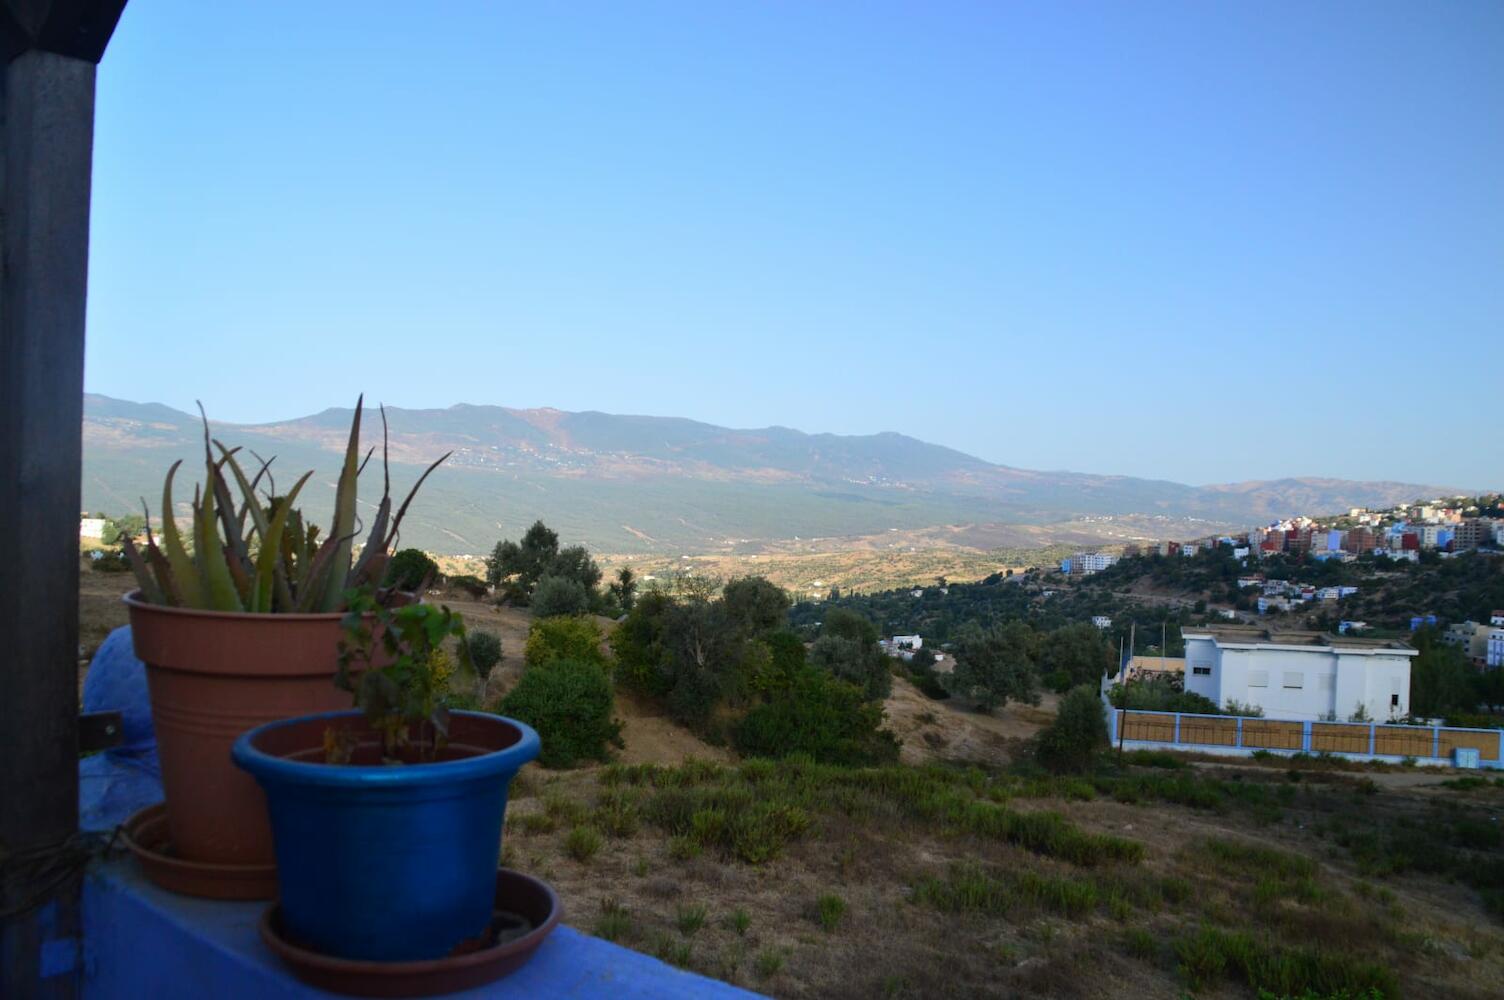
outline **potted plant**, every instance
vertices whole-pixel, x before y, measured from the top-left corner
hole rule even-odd
[[[384,490],[362,547],[357,550],[356,483],[364,464],[359,453],[363,399],[357,402],[336,490],[335,508],[327,536],[305,520],[295,503],[313,472],[303,474],[284,495],[276,495],[268,460],[249,478],[234,450],[212,440],[204,420],[205,483],[195,490],[191,532],[186,539],[173,518],[173,480],[181,462],[170,467],[163,487],[160,541],[148,528],[144,551],[126,539],[123,546],[140,586],[126,597],[136,656],[146,664],[166,802],[136,815],[127,825],[128,842],[154,881],[176,891],[223,898],[267,898],[276,891],[272,844],[263,798],[254,781],[231,765],[228,752],[236,737],[252,726],[298,713],[339,708],[344,702],[331,682],[339,671],[339,646],[349,590],[379,584],[404,515],[419,486],[446,455],[429,467],[393,514],[389,474],[384,468]],[[372,590],[377,604],[399,603],[410,598],[390,590]]]
[[[498,857],[509,785],[519,768],[539,755],[539,737],[527,725],[484,712],[450,711],[443,704],[453,660],[442,644],[455,638],[461,664],[469,658],[461,619],[447,608],[418,604],[395,608],[381,605],[366,589],[349,595],[339,683],[355,693],[356,710],[308,715],[258,726],[236,740],[232,758],[264,788],[275,841],[279,882],[278,939],[327,958],[371,962],[424,962],[486,947],[498,890]]]

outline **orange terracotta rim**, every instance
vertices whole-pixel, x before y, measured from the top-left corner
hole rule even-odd
[[[345,616],[345,611],[298,613],[258,613],[189,608],[172,605],[158,604],[145,600],[139,588],[126,593],[121,599],[126,605],[145,610],[150,613],[160,613],[194,618],[261,621],[272,619],[283,622],[339,620]]]
[[[121,826],[122,839],[150,881],[162,888],[178,894],[219,900],[261,900],[275,898],[277,894],[276,865],[239,865],[185,860],[174,856],[169,838],[165,803],[157,803],[137,811]]]
[[[533,928],[519,937],[439,959],[407,962],[381,962],[336,958],[309,951],[283,937],[278,904],[271,905],[260,918],[259,933],[265,944],[293,969],[298,978],[321,989],[343,994],[376,997],[410,997],[449,993],[490,983],[522,967],[562,919],[562,905],[553,889],[540,879],[509,869],[499,869],[496,878],[496,907],[525,918]]]

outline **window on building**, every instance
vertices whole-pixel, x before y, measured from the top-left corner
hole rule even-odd
[[[1258,671],[1250,671],[1248,675],[1248,687],[1266,688],[1268,685],[1268,672],[1260,670]]]
[[[1211,667],[1199,665],[1193,667],[1193,674],[1200,676],[1209,676],[1211,673]]]
[[[1399,694],[1391,694],[1391,707],[1399,707]]]
[[[1287,689],[1303,689],[1304,683],[1304,676],[1302,672],[1290,672],[1286,671],[1283,676],[1283,687]]]

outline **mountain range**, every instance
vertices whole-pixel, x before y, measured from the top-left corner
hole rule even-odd
[[[386,409],[394,494],[403,492],[426,464],[447,451],[453,454],[424,487],[405,524],[403,543],[442,553],[482,553],[541,518],[565,537],[604,552],[694,553],[757,548],[815,538],[839,545],[886,535],[905,540],[943,535],[954,543],[981,545],[1070,538],[1192,537],[1300,513],[1314,515],[1451,494],[1456,490],[1417,484],[1300,478],[1195,487],[1163,480],[1018,469],[893,432],[856,436],[811,434],[779,426],[745,431],[677,418],[458,404],[445,409]],[[85,396],[83,507],[112,514],[138,509],[143,496],[156,516],[165,470],[177,457],[188,460],[178,479],[177,514],[186,514],[203,442],[200,418],[157,403],[136,403],[90,394]],[[288,479],[315,468],[301,505],[318,521],[325,520],[353,410],[329,409],[306,417],[257,425],[210,424],[215,438],[275,460],[272,469]],[[365,446],[381,444],[381,420],[370,408],[362,425]],[[363,505],[369,500],[379,471],[374,464],[363,475]]]

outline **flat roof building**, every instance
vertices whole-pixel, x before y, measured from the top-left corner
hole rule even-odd
[[[1409,715],[1411,659],[1418,651],[1403,642],[1303,630],[1275,630],[1259,626],[1189,626],[1182,630],[1186,648],[1185,689],[1225,707],[1230,700],[1262,708],[1267,717],[1306,720],[1346,720],[1361,715],[1379,722]]]

